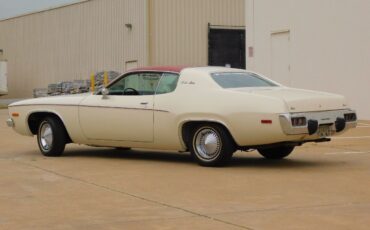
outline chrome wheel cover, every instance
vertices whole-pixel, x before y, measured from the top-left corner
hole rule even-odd
[[[193,141],[195,151],[199,157],[207,161],[209,161],[213,160],[218,157],[221,151],[222,145],[221,139],[219,135],[214,129],[210,128],[204,128],[200,130],[199,130],[194,137],[194,143]]]
[[[45,122],[41,124],[41,127],[39,132],[40,138],[39,136],[39,141],[40,145],[44,151],[48,151],[52,148],[53,138],[53,132],[51,127],[49,123]]]

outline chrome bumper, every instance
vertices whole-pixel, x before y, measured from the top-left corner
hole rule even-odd
[[[294,135],[307,134],[312,135],[318,132],[310,133],[309,124],[315,123],[317,130],[320,125],[329,125],[332,133],[336,133],[338,128],[337,125],[339,119],[344,120],[345,122],[345,128],[338,132],[351,128],[355,128],[357,125],[357,120],[354,121],[345,121],[345,115],[346,114],[356,113],[352,110],[335,110],[333,111],[314,112],[294,113],[290,113],[280,114],[279,118],[281,126],[285,134],[290,135]],[[293,118],[298,118],[302,117],[306,118],[307,124],[304,126],[293,126],[291,120]]]
[[[14,127],[15,125],[14,121],[12,121],[14,120],[10,118],[6,120],[7,125],[10,127]]]

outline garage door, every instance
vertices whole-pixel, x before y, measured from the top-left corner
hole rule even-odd
[[[283,31],[285,32],[272,33],[271,36],[271,78],[276,81],[282,84],[287,86],[291,86],[290,65],[290,31]]]
[[[239,29],[209,28],[209,66],[229,66],[233,68],[237,68],[246,69],[246,61],[245,38],[245,29]]]

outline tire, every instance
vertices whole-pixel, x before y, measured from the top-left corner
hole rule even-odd
[[[64,126],[60,120],[52,117],[48,117],[41,121],[38,129],[37,140],[39,148],[41,152],[44,156],[51,157],[58,157],[62,155],[64,151],[67,140],[67,134]]]
[[[231,158],[236,149],[234,142],[227,130],[220,125],[212,124],[203,124],[205,125],[200,125],[195,128],[192,133],[192,137],[190,146],[190,150],[192,155],[197,161],[201,166],[206,166],[210,167],[215,166],[223,166],[227,164]]]
[[[278,147],[265,149],[258,149],[258,151],[264,158],[268,159],[272,159],[277,160],[282,159],[290,155],[293,151],[295,147],[293,146],[282,146]]]

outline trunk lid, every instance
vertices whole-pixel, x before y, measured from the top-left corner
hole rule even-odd
[[[301,112],[324,111],[342,109],[348,108],[344,97],[339,95],[322,92],[307,90],[291,88],[283,87],[267,87],[265,88],[249,88],[231,89],[236,91],[255,94],[263,96],[271,97],[276,98],[283,100],[286,104],[289,112]]]

